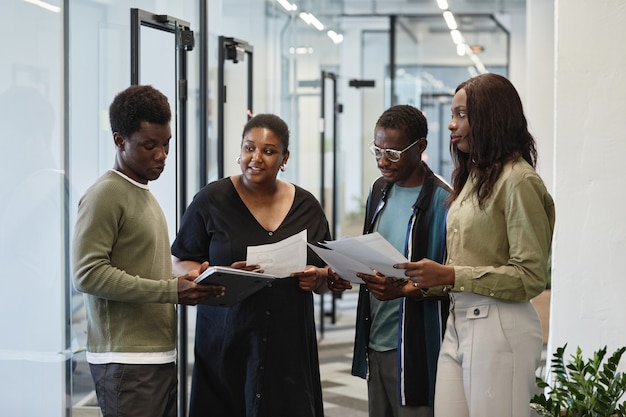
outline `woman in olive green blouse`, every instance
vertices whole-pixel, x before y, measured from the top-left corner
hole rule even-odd
[[[504,77],[494,74],[484,74],[465,81],[458,86],[452,102],[451,136],[451,150],[455,165],[452,179],[454,189],[447,218],[447,258],[444,265],[428,260],[397,265],[428,295],[449,292],[451,299],[451,310],[438,362],[435,393],[435,417],[514,417],[530,415],[529,403],[535,386],[535,371],[539,365],[542,346],[542,331],[540,321],[530,300],[544,290],[548,279],[549,258],[555,219],[554,202],[535,170],[536,150],[534,138],[528,131],[521,101],[513,85]]]

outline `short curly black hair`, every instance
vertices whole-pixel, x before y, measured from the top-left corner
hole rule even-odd
[[[427,120],[424,114],[418,109],[410,105],[394,105],[382,113],[377,122],[375,128],[388,128],[401,130],[405,132],[406,136],[411,143],[415,142],[420,139],[426,137],[428,132]]]
[[[111,127],[113,133],[117,132],[126,138],[139,130],[141,122],[146,121],[150,123],[165,125],[171,121],[171,110],[166,96],[158,90],[149,85],[133,85],[116,95],[109,108],[109,115]]]
[[[248,121],[244,127],[242,134],[242,143],[245,136],[252,128],[266,128],[273,132],[281,142],[283,146],[283,154],[288,151],[290,134],[287,123],[278,116],[273,114],[257,114]]]

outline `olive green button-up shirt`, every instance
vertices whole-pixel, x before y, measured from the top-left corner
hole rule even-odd
[[[543,182],[534,169],[522,158],[505,165],[491,196],[480,210],[475,194],[469,194],[473,186],[471,177],[451,206],[447,218],[447,264],[455,267],[455,285],[445,290],[460,292],[470,292],[507,301],[518,302],[528,301],[545,289],[549,274],[549,259],[555,220],[555,210],[554,203]]]

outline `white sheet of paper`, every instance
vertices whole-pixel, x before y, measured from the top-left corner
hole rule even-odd
[[[315,253],[321,258],[342,278],[351,282],[362,284],[365,282],[356,276],[357,271],[371,274],[372,270],[366,265],[353,259],[348,257],[337,251],[329,249],[321,248],[312,244],[308,244]]]
[[[248,265],[259,264],[266,274],[270,274],[279,277],[287,277],[293,272],[298,272],[304,270],[307,260],[307,230],[305,229],[299,233],[276,243],[254,246],[248,246],[246,261]]]
[[[400,252],[377,232],[360,236],[343,238],[335,241],[323,242],[325,246],[367,266],[372,270],[378,271],[387,276],[403,277],[403,271],[393,268],[394,263],[409,262]]]

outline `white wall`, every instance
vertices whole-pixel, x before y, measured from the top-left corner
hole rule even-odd
[[[554,177],[557,222],[553,256],[552,314],[549,346],[551,351],[567,342],[569,351],[579,345],[587,355],[607,344],[610,352],[626,344],[625,322],[626,318],[626,285],[623,262],[626,251],[626,222],[623,217],[624,190],[626,174],[624,159],[626,152],[626,133],[624,119],[624,109],[626,101],[626,57],[623,46],[626,36],[626,4],[619,0],[570,0],[556,2],[556,68]]]
[[[527,54],[526,36],[527,30],[527,24],[526,14],[522,12],[518,12],[505,16],[499,15],[506,22],[506,26],[510,34],[510,52],[509,79],[514,84],[524,102],[526,98],[526,75],[527,64],[526,60]]]
[[[542,177],[549,191],[554,192],[553,176],[554,162],[554,65],[555,54],[554,37],[555,26],[554,11],[554,0],[527,0],[527,25],[534,29],[526,31],[527,50],[525,78],[526,84],[526,99],[524,103],[530,131],[534,136],[537,143],[538,157],[537,170]]]

